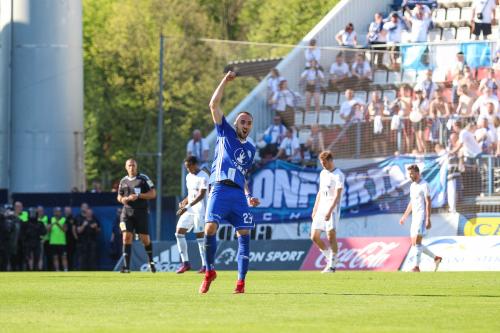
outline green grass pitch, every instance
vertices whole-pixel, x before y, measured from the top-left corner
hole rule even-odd
[[[38,273],[0,273],[0,332],[69,332],[76,331],[99,332],[119,331],[134,332],[371,332],[500,332],[500,273],[477,272],[457,273],[421,273],[341,272],[325,275],[318,272],[250,272],[247,278],[247,294],[232,295],[237,272],[220,272],[209,293],[204,295],[197,294],[202,276],[193,272],[177,275],[170,273],[134,273],[127,275],[109,272]]]

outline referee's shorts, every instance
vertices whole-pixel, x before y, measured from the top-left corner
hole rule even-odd
[[[126,231],[139,234],[149,234],[148,224],[148,220],[149,214],[148,209],[136,209],[124,207],[121,214],[120,219],[120,228],[122,232]]]

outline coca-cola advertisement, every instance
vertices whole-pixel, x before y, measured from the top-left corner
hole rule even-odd
[[[364,237],[358,238],[338,238],[338,263],[336,268],[339,270],[359,270],[382,271],[398,271],[408,252],[411,245],[409,237],[376,237],[372,238]],[[316,246],[311,246],[300,270],[319,270],[324,268],[326,264],[326,260]]]

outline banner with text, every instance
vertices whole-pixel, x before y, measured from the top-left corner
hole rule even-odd
[[[337,257],[338,259],[337,270],[359,270],[382,271],[397,271],[403,262],[411,245],[409,237],[385,237],[381,238],[373,237],[362,237],[358,238],[338,238],[338,252]],[[303,270],[319,270],[324,268],[326,264],[326,259],[316,246],[312,246],[301,268]]]
[[[352,217],[393,212],[401,212],[405,209],[409,199],[410,180],[406,168],[412,164],[418,164],[424,180],[428,181],[431,191],[432,207],[440,207],[444,206],[446,195],[446,159],[434,157],[418,158],[407,156],[398,156],[379,162],[355,168],[342,170],[345,175],[345,188],[341,205],[342,209],[342,217]],[[252,209],[254,220],[258,223],[292,222],[309,219],[314,205],[319,183],[320,169],[306,168],[281,161],[275,161],[265,165],[251,176],[250,182],[253,195],[259,198],[261,202],[260,206]]]

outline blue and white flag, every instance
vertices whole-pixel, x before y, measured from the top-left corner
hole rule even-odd
[[[472,68],[487,67],[491,66],[491,53],[490,44],[486,42],[474,42],[472,43],[465,43],[461,45],[461,49],[464,54],[465,61],[468,66]]]
[[[429,157],[418,159],[408,156],[400,156],[387,159],[379,163],[375,163],[355,168],[342,170],[346,176],[345,188],[341,205],[342,209],[342,216],[359,216],[377,214],[388,212],[403,212],[409,202],[409,189],[411,182],[406,169],[410,164],[417,164],[420,168],[423,179],[429,183],[433,207],[442,207],[446,201],[446,185],[447,169],[444,165],[446,158]],[[306,168],[281,161],[275,161],[266,165],[251,176],[250,187],[254,196],[260,199],[262,205],[252,209],[255,222],[289,222],[310,219],[318,190],[320,169]]]

